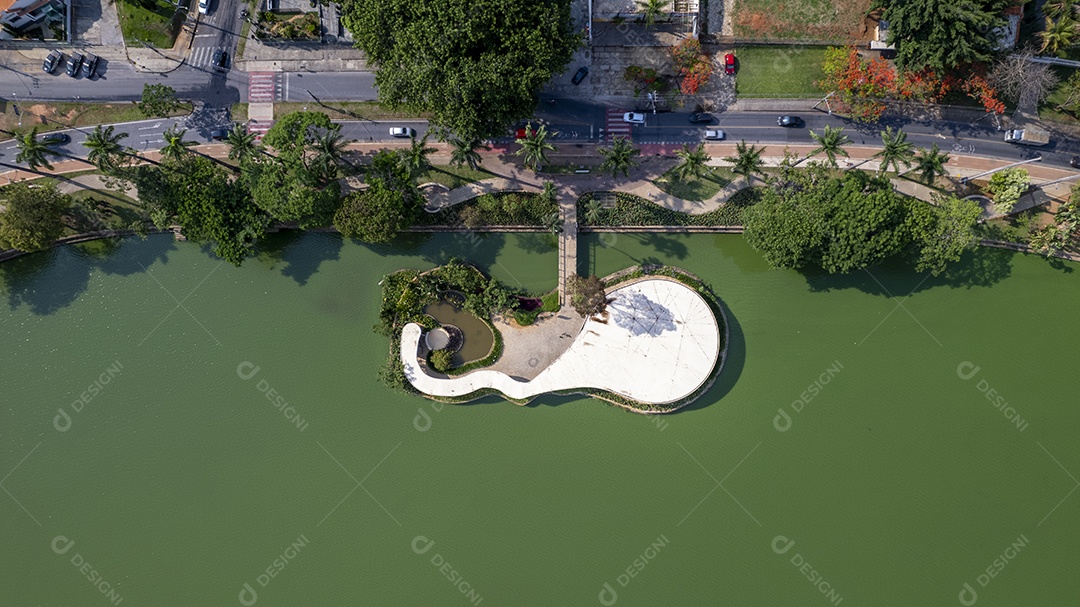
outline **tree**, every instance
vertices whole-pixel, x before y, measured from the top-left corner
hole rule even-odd
[[[50,170],[54,169],[46,157],[51,151],[48,145],[37,137],[37,127],[34,127],[30,132],[15,136],[15,141],[18,151],[16,158],[16,162],[25,162],[31,170],[35,170],[41,167]]]
[[[979,239],[975,229],[982,214],[982,209],[974,200],[965,200],[952,195],[937,198],[934,205],[911,200],[908,224],[914,248],[917,252],[916,271],[921,272],[929,271],[932,275],[936,276],[944,272],[950,262],[958,262],[964,252],[974,248]]]
[[[1079,33],[1077,22],[1070,16],[1066,15],[1054,20],[1047,16],[1044,29],[1038,34],[1042,42],[1040,52],[1056,55],[1060,51],[1073,45],[1076,41]]]
[[[1007,214],[1011,212],[1022,195],[1027,192],[1030,186],[1030,179],[1028,171],[1022,167],[1013,167],[996,172],[992,175],[986,188],[993,196],[993,202],[994,210],[999,214]]]
[[[758,148],[754,145],[748,145],[744,139],[736,144],[736,155],[731,157],[723,157],[725,161],[733,163],[732,172],[749,179],[754,175],[764,175],[762,168],[764,162],[760,159],[764,148]]]
[[[1043,4],[1042,11],[1046,17],[1059,18],[1063,16],[1071,16],[1075,10],[1074,0],[1049,0]]]
[[[327,178],[332,179],[337,177],[340,164],[344,159],[346,142],[340,132],[340,125],[335,125],[335,129],[325,131],[315,136],[314,140],[311,144],[311,149],[314,153],[314,157],[309,166],[318,168]]]
[[[453,352],[450,349],[443,349],[435,350],[430,353],[429,358],[431,365],[437,372],[444,373],[452,367]]]
[[[820,153],[824,153],[828,157],[828,162],[833,168],[837,168],[836,156],[841,155],[845,157],[849,156],[843,146],[851,143],[850,137],[843,134],[844,127],[835,128],[829,125],[826,125],[822,134],[818,134],[810,130],[811,137],[818,143],[818,147],[814,149],[805,157],[797,162],[796,165]]]
[[[431,166],[428,160],[428,156],[436,151],[436,149],[427,145],[429,135],[425,134],[421,139],[412,138],[410,148],[406,150],[401,150],[402,157],[410,173],[414,177],[419,176],[426,172]]]
[[[599,224],[602,217],[603,207],[600,201],[595,198],[590,198],[585,207],[585,219],[587,224],[595,226]]]
[[[892,165],[894,170],[899,174],[901,163],[906,168],[910,167],[915,156],[914,144],[907,141],[907,136],[905,132],[899,129],[895,131],[890,126],[880,133],[884,147],[873,156],[880,159],[879,175],[883,174],[888,171],[889,166]]]
[[[164,84],[144,84],[141,100],[137,104],[140,111],[148,117],[168,117],[178,110],[181,106],[174,89]]]
[[[917,71],[928,67],[942,74],[958,66],[976,62],[989,62],[994,55],[997,38],[994,29],[1005,24],[1001,13],[1008,0],[967,0],[961,3],[954,0],[883,0],[884,12],[882,18],[889,22],[888,41],[897,47],[896,63],[902,70]]]
[[[929,149],[921,149],[916,153],[913,170],[918,172],[921,180],[925,183],[932,186],[936,181],[938,177],[944,175],[946,172],[945,166],[949,159],[949,155],[941,152],[939,147],[936,143]],[[905,171],[905,174],[911,171]]]
[[[689,178],[698,178],[702,176],[707,169],[707,164],[711,159],[709,155],[705,152],[704,143],[699,143],[695,148],[691,148],[689,144],[684,144],[682,149],[676,151],[676,155],[680,159],[680,163],[676,167],[676,172],[680,179],[685,180]]]
[[[226,141],[229,147],[228,159],[240,161],[241,165],[257,157],[260,151],[255,134],[250,132],[243,124],[237,123],[229,132]]]
[[[87,160],[95,165],[98,169],[107,174],[114,174],[119,166],[119,160],[126,155],[124,148],[118,143],[129,135],[125,132],[115,133],[115,127],[111,125],[107,126],[97,125],[84,141],[82,145],[88,149]]]
[[[642,21],[646,27],[651,27],[659,16],[665,12],[671,4],[671,0],[636,0],[636,4],[642,15]]]
[[[0,205],[3,209],[0,213],[0,246],[28,252],[44,249],[63,234],[64,226],[62,219],[63,214],[71,205],[71,198],[56,189],[55,184],[49,183],[32,187],[24,183],[14,183],[0,190]]]
[[[160,153],[163,158],[174,163],[180,163],[190,151],[187,149],[195,143],[185,140],[186,129],[179,128],[178,124],[174,124],[162,134],[165,145],[160,149]]]
[[[550,213],[544,217],[544,227],[554,236],[563,231],[563,221],[560,212],[557,210]]]
[[[1069,77],[1063,86],[1064,96],[1063,100],[1055,106],[1055,109],[1062,110],[1075,114],[1080,110],[1080,70],[1077,70]]]
[[[502,136],[509,125],[533,115],[539,89],[564,70],[582,41],[571,20],[570,0],[343,0],[341,19],[376,70],[376,83],[380,100],[386,106],[430,113],[430,121],[441,134],[452,133],[466,141]]]
[[[598,169],[603,172],[611,171],[613,177],[617,177],[620,172],[628,178],[628,172],[637,165],[637,158],[641,152],[639,148],[635,148],[630,140],[624,137],[614,137],[611,147],[599,147],[598,151],[605,159]]]
[[[362,191],[350,192],[334,216],[334,225],[343,236],[371,243],[380,243],[389,242],[397,233],[410,225],[414,215],[401,192],[390,188],[380,180],[376,179],[370,183],[368,188]]]
[[[1054,90],[1059,81],[1052,65],[1034,62],[1034,53],[1029,50],[1024,50],[1004,58],[995,65],[988,75],[988,82],[1006,97],[1015,101],[1018,107],[1032,111]]]
[[[570,277],[568,286],[571,296],[571,305],[582,317],[605,313],[607,301],[606,294],[602,281],[594,275],[583,277],[575,274]]]
[[[486,151],[490,150],[491,146],[483,145],[479,140],[475,139],[466,141],[459,138],[453,138],[450,142],[452,147],[450,163],[455,166],[462,166],[467,164],[472,170],[478,170],[482,162],[482,158],[477,150],[482,149]]]
[[[557,189],[553,181],[544,181],[540,195],[541,200],[548,204],[553,204],[557,202]]]
[[[546,125],[540,125],[535,131],[529,122],[525,129],[525,137],[516,139],[516,143],[522,146],[514,154],[524,157],[524,165],[534,170],[547,163],[547,152],[556,150],[556,146],[547,142],[549,134]]]

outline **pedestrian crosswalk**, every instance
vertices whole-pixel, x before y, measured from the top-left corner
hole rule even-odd
[[[262,136],[270,129],[273,124],[272,121],[257,122],[252,120],[248,122],[247,127],[248,133],[256,135],[256,140],[261,141]]]
[[[248,93],[248,103],[263,103],[281,101],[281,74],[278,72],[249,72]]]
[[[608,107],[606,114],[605,139],[609,142],[616,137],[628,139],[632,139],[632,132],[631,125],[623,121],[623,117],[624,111]]]
[[[212,47],[197,47],[192,49],[187,61],[188,65],[195,68],[203,68],[207,69],[211,68],[212,57],[215,49]]]

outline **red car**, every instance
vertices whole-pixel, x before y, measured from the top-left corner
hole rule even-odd
[[[724,58],[724,62],[725,74],[731,75],[735,74],[735,57],[733,53],[727,53]]]
[[[516,130],[516,139],[525,139],[529,133],[530,134],[535,135],[537,129],[533,128],[528,134],[526,128],[520,128]]]

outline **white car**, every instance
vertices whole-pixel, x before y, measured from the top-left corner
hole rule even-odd
[[[198,0],[198,11],[200,14],[207,15],[209,11],[210,5],[210,0]]]
[[[391,127],[389,130],[389,134],[394,137],[399,138],[413,138],[416,134],[415,130],[409,127]]]
[[[704,140],[721,140],[725,139],[725,134],[723,130],[715,129],[706,129],[704,132]]]
[[[641,125],[645,124],[645,115],[642,113],[626,112],[623,117],[623,121],[629,124],[634,124]]]

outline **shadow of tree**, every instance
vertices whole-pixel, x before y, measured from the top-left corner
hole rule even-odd
[[[316,273],[323,262],[339,260],[344,238],[335,233],[314,233],[297,230],[284,230],[275,234],[269,235],[260,242],[257,259],[268,268],[275,268],[280,263],[284,263],[281,272],[283,276],[290,277],[302,286]]]
[[[802,272],[812,292],[824,292],[841,289],[856,289],[868,294],[890,297],[895,296],[900,297],[938,287],[966,288],[989,287],[1009,277],[1012,270],[1012,260],[1017,253],[1005,250],[981,247],[963,255],[960,261],[951,265],[939,276],[929,276],[911,271],[915,261],[907,256],[895,256],[872,268],[843,275],[831,275],[820,269],[809,269]]]
[[[607,307],[611,315],[611,319],[617,326],[630,332],[634,336],[658,336],[667,331],[677,330],[671,310],[650,299],[640,292],[621,293],[613,297]]]

